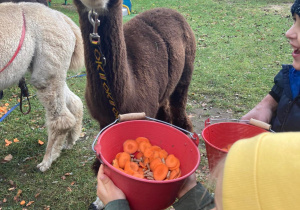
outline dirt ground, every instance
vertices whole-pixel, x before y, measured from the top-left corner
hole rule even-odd
[[[233,115],[231,111],[229,110],[223,110],[216,108],[196,108],[189,111],[188,112],[189,117],[192,121],[194,127],[194,131],[198,134],[200,140],[199,147],[201,157],[200,162],[200,164],[197,171],[196,170],[197,180],[199,181],[205,185],[207,184],[207,180],[209,179],[209,172],[208,163],[207,159],[206,154],[205,144],[201,134],[205,126],[205,120],[209,118],[212,119],[231,119]]]

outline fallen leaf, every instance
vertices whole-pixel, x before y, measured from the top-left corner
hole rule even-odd
[[[70,184],[73,186],[76,182],[74,181]]]
[[[9,180],[9,184],[14,187],[16,187],[16,184],[11,180]]]
[[[26,206],[30,206],[33,202],[34,204],[34,201],[29,201],[26,205]]]
[[[23,190],[18,189],[18,191],[15,197],[14,198],[15,201],[19,199],[17,198],[21,195],[22,191]]]
[[[38,139],[38,144],[43,145],[45,143],[43,141],[39,140]]]
[[[5,163],[11,161],[13,157],[10,153],[9,156],[8,154],[5,158],[4,156],[4,159],[1,160],[1,163]]]
[[[5,197],[3,200],[3,203],[6,203],[7,201],[7,199]]]
[[[16,143],[16,142],[20,142],[19,141],[16,137],[13,141]]]
[[[85,136],[87,134],[85,132],[81,132],[80,135],[81,138]]]
[[[36,193],[38,194],[35,194],[35,198],[39,197],[40,193]]]
[[[64,180],[66,179],[66,176],[62,176],[61,179]]]
[[[73,175],[72,172],[70,173],[65,173],[65,176],[68,176]]]
[[[70,192],[72,192],[72,189],[69,187],[67,187],[67,190]]]
[[[24,205],[26,203],[25,200],[22,200],[20,203],[20,205]]]

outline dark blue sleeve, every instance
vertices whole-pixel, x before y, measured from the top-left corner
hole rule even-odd
[[[276,102],[280,102],[279,101],[282,95],[284,85],[283,76],[283,68],[274,78],[274,85],[269,93],[276,101]]]

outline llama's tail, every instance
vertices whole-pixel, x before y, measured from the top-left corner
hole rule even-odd
[[[70,65],[69,69],[72,70],[78,70],[84,67],[84,52],[83,41],[80,28],[68,17],[64,15],[63,16],[65,20],[70,26],[73,31],[76,38],[76,41],[74,51],[72,56]]]

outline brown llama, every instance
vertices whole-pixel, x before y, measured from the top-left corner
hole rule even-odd
[[[89,22],[88,13],[90,9],[94,9],[99,15],[100,25],[97,31],[100,37],[100,42],[101,50],[106,59],[106,64],[104,68],[112,97],[113,98],[117,109],[120,114],[139,112],[145,112],[147,116],[168,122],[189,131],[193,130],[191,122],[186,113],[186,107],[188,92],[188,88],[192,77],[196,48],[195,38],[192,30],[183,16],[174,10],[163,8],[159,8],[147,11],[136,16],[123,25],[122,12],[122,0],[73,0],[76,6],[79,14],[81,31],[82,33],[85,51],[85,62],[87,74],[87,83],[85,96],[87,105],[91,116],[99,122],[101,129],[114,121],[115,117],[112,111],[105,91],[102,86],[98,73],[94,65],[96,61],[92,45],[89,40],[90,33],[93,33],[93,25]],[[97,172],[100,163],[96,161],[93,169]],[[103,208],[99,206],[96,208]]]

